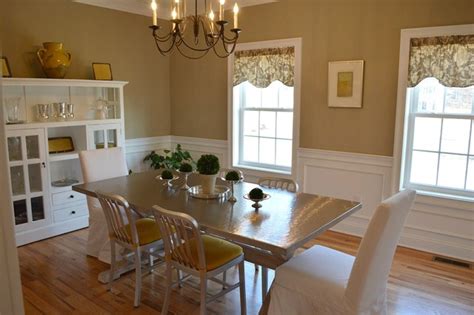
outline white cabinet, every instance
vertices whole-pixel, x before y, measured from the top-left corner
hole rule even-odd
[[[83,228],[88,226],[88,210],[85,195],[72,191],[72,181],[79,183],[83,182],[78,153],[83,150],[100,149],[120,146],[124,145],[123,88],[128,82],[110,81],[36,79],[3,78],[3,107],[13,99],[21,105],[19,120],[24,123],[6,125],[10,188],[13,202],[16,230],[16,240],[18,246],[60,234]],[[36,116],[37,104],[53,103],[62,102],[74,104],[74,119],[67,120],[51,117],[45,121],[38,121]],[[48,138],[68,137],[73,140],[74,149],[59,153],[50,153]],[[98,104],[107,103],[106,112],[97,112]]]

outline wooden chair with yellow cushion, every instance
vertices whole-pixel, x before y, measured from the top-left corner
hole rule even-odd
[[[241,247],[225,240],[207,235],[201,235],[199,226],[195,219],[186,214],[167,210],[157,206],[153,206],[153,213],[160,229],[163,239],[165,252],[166,272],[166,292],[164,304],[162,310],[162,314],[167,314],[169,305],[171,290],[174,286],[181,284],[184,279],[179,279],[174,284],[172,278],[172,268],[180,270],[190,276],[200,277],[200,314],[206,314],[206,304],[211,302],[229,292],[239,287],[240,291],[241,314],[246,314],[245,276],[243,251]],[[221,280],[216,278],[217,275],[221,274],[230,268],[239,265],[239,282],[235,284],[225,284],[225,289],[213,296],[208,296],[207,291],[207,281],[210,280],[220,284],[224,284]]]
[[[116,255],[115,248],[117,244],[133,252],[135,264],[135,295],[134,306],[138,307],[140,303],[142,270],[142,261],[141,256],[143,252],[148,254],[151,265],[153,260],[151,256],[151,251],[162,247],[163,243],[159,227],[152,218],[143,218],[137,219],[127,201],[122,196],[106,194],[101,192],[95,192],[100,202],[105,215],[108,229],[111,249],[111,265],[108,289],[111,289],[116,266]]]

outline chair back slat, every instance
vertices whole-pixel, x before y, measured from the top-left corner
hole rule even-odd
[[[263,178],[259,178],[258,183],[260,186],[269,188],[274,189],[279,189],[287,191],[296,193],[299,189],[298,185],[294,180],[290,179],[282,178],[267,177]]]
[[[168,261],[173,260],[184,266],[197,270],[206,270],[206,264],[204,252],[204,248],[198,224],[195,219],[188,215],[183,213],[175,212],[164,209],[158,206],[154,206],[152,210],[156,221],[160,229],[164,243],[165,253],[165,259]]]
[[[138,235],[135,223],[135,218],[127,201],[122,196],[108,194],[101,192],[96,192],[102,208],[104,212],[110,236],[122,242],[135,246],[139,246],[139,242]],[[130,234],[126,229],[127,223],[130,228]]]

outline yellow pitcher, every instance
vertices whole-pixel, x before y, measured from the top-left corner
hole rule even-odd
[[[38,49],[37,54],[38,58],[42,66],[43,70],[48,78],[58,78],[56,79],[64,78],[69,67],[71,62],[71,53],[63,51],[63,44],[56,42],[46,42],[42,44],[44,48]]]

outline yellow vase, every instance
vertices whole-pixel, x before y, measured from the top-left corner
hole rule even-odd
[[[44,42],[42,48],[37,51],[37,55],[40,62],[42,66],[43,70],[48,78],[58,78],[56,79],[64,78],[70,65],[71,61],[71,54],[63,50],[63,44],[56,42]]]

